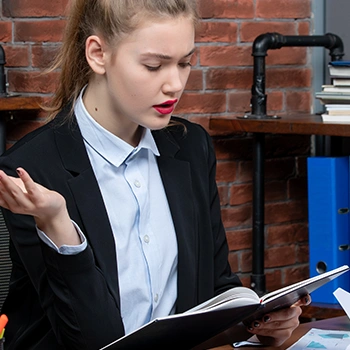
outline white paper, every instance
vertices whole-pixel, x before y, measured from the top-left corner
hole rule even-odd
[[[312,329],[286,350],[292,349],[295,350],[331,350],[350,350],[350,332],[348,331],[324,330],[312,328]]]
[[[334,295],[346,313],[349,318],[350,318],[350,293],[349,293],[341,288],[339,288],[334,292],[333,293]]]

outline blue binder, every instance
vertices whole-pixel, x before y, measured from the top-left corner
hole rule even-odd
[[[308,158],[307,166],[308,182],[308,208],[309,230],[309,252],[310,276],[312,277],[318,274],[338,267],[345,264],[350,265],[350,251],[348,248],[350,244],[349,221],[349,156],[343,157],[312,157]],[[337,304],[338,302],[332,293],[339,287],[340,287],[350,292],[350,279],[347,274],[338,278],[312,293],[312,300],[315,302]]]

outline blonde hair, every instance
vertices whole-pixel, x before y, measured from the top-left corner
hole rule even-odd
[[[69,9],[70,11],[67,19],[67,23],[62,45],[57,57],[50,71],[57,69],[61,70],[57,88],[49,106],[45,108],[49,113],[49,119],[54,118],[63,107],[69,104],[73,105],[78,97],[81,90],[88,82],[92,74],[92,71],[85,57],[85,43],[87,38],[91,35],[101,35],[108,44],[117,42],[121,35],[130,33],[137,28],[138,24],[144,19],[175,18],[182,15],[191,17],[195,26],[199,22],[196,0],[71,0]]]

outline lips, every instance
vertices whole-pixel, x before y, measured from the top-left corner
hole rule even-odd
[[[175,108],[175,105],[177,101],[177,98],[176,100],[172,100],[166,101],[163,103],[158,105],[154,105],[153,108],[158,112],[161,114],[169,114],[173,112]]]

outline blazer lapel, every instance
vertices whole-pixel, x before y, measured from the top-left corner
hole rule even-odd
[[[88,240],[93,249],[96,261],[103,272],[119,307],[120,307],[119,288],[117,274],[117,264],[114,239],[112,231],[99,187],[91,166],[80,131],[76,123],[64,124],[55,130],[55,135],[58,149],[64,166],[73,176],[68,182],[76,204],[76,208],[80,217]],[[67,208],[74,210],[75,208]]]
[[[179,145],[169,132],[165,129],[160,131],[152,132],[161,155],[158,159],[159,168],[169,205],[174,223],[178,244],[178,289],[177,312],[184,311],[193,306],[197,301],[197,292],[198,236],[195,217],[195,211],[193,205],[193,191],[191,183],[191,171],[189,162],[177,159],[176,155],[179,151]]]

